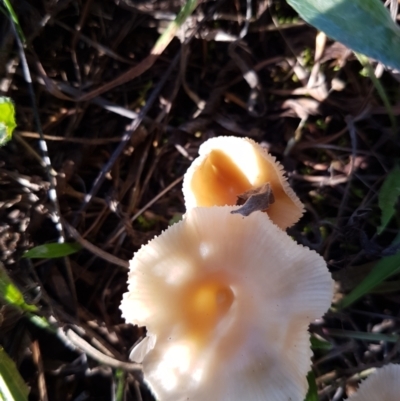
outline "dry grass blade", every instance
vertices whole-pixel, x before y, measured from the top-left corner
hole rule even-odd
[[[399,214],[398,195],[384,186],[385,179],[398,163],[400,136],[393,135],[391,118],[400,127],[400,99],[395,72],[371,65],[375,75],[371,78],[350,50],[301,21],[285,0],[242,0],[209,2],[197,0],[43,1],[14,0],[15,14],[27,38],[24,49],[31,71],[31,88],[26,83],[11,21],[0,12],[0,93],[15,103],[17,128],[14,138],[0,150],[0,259],[17,299],[24,300],[35,314],[29,318],[0,307],[0,345],[15,362],[24,380],[30,384],[30,401],[97,399],[113,394],[121,400],[152,400],[139,372],[140,366],[127,362],[133,344],[146,336],[146,329],[124,323],[119,308],[132,256],[144,245],[186,214],[180,181],[206,140],[221,136],[250,137],[266,149],[285,167],[290,185],[307,209],[301,220],[288,230],[292,239],[324,256],[337,283],[334,306],[341,304],[367,276],[371,268],[398,250]],[[399,273],[378,277],[385,280],[376,288],[365,287],[349,309],[332,309],[309,329],[313,336],[330,347],[314,348],[313,371],[320,401],[347,399],[354,384],[372,368],[400,362]],[[63,259],[22,259],[27,250],[56,242],[59,235],[50,217],[56,209],[48,195],[50,184],[55,188],[65,234],[85,248],[69,256],[70,276],[63,272]],[[51,177],[47,176],[39,142],[42,133],[47,145]],[[42,329],[41,315],[60,329],[55,333]],[[370,78],[378,80],[386,94],[385,105]],[[398,19],[398,1],[387,1],[394,20]],[[35,111],[29,99],[31,89],[36,96]],[[382,194],[386,193],[386,204],[382,221]],[[76,308],[71,301],[72,291],[76,290]],[[35,121],[41,121],[41,133]]]
[[[177,55],[160,81],[152,92],[150,97],[136,119],[133,120],[127,127],[121,139],[121,141],[104,167],[94,182],[89,194],[86,195],[84,201],[77,214],[77,217],[74,222],[75,226],[80,215],[86,210],[87,206],[100,187],[105,178],[105,175],[109,172],[130,139],[132,135],[137,129],[141,123],[144,117],[150,109],[152,105],[178,61],[178,55]]]
[[[66,228],[69,233],[81,246],[102,259],[119,266],[127,270],[129,269],[129,262],[116,257],[102,250],[88,241],[81,237],[78,231],[71,225],[64,220],[63,222]]]
[[[89,356],[95,360],[100,363],[111,367],[115,369],[122,369],[131,372],[137,373],[141,371],[141,367],[139,364],[120,361],[116,359],[104,354],[92,346],[72,330],[68,328],[65,333],[67,338],[77,347],[79,348]]]
[[[174,37],[180,27],[195,9],[198,3],[198,0],[186,0],[186,3],[177,16],[175,20],[170,23],[167,29],[156,42],[149,55],[137,65],[130,69],[114,80],[80,97],[77,101],[87,101],[92,99],[139,76],[152,67],[155,62],[163,52]]]

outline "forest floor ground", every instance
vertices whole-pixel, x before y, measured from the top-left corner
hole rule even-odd
[[[26,300],[38,306],[40,313],[65,333],[76,333],[68,338],[43,330],[8,304],[0,308],[0,343],[13,359],[30,389],[29,400],[152,400],[152,395],[128,363],[129,350],[145,330],[125,323],[118,308],[127,282],[127,262],[140,247],[180,218],[185,211],[182,190],[182,177],[206,139],[223,135],[249,137],[265,146],[285,167],[290,184],[306,207],[306,214],[288,233],[298,242],[322,254],[336,281],[335,302],[355,288],[381,259],[397,253],[396,242],[400,220],[396,213],[380,236],[376,231],[381,224],[380,191],[386,178],[399,161],[400,87],[392,72],[381,72],[380,80],[392,107],[392,119],[368,75],[351,51],[302,22],[284,1],[253,0],[251,10],[246,9],[246,0],[202,2],[177,33],[168,38],[168,47],[159,55],[151,55],[154,44],[182,7],[182,0],[139,1],[121,0],[70,0],[36,1],[18,0],[14,5],[27,41],[25,51],[33,83],[36,109],[57,181],[57,198],[67,241],[80,243],[81,249],[65,258],[28,259],[21,256],[30,248],[57,241],[59,235],[51,218],[54,207],[48,196],[50,186],[39,143],[39,131],[13,30],[5,15],[0,14],[0,94],[14,99],[18,126],[11,142],[0,149],[0,258],[8,274],[23,292]],[[394,275],[345,309],[332,308],[322,320],[310,326],[314,347],[313,371],[319,400],[342,400],[372,368],[399,361],[400,329],[400,283]],[[107,356],[118,362],[110,368]],[[117,151],[125,133],[127,142]],[[248,81],[250,71],[256,79]]]

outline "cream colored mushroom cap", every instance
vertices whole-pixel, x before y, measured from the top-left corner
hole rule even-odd
[[[348,399],[348,401],[400,401],[400,365],[396,364],[390,364],[378,369],[360,384],[359,388],[355,394]]]
[[[194,208],[188,211],[181,222],[175,224],[140,249],[131,261],[128,288],[121,305],[122,314],[128,323],[146,326],[154,342],[143,361],[144,378],[159,401],[202,401],[207,400],[232,401],[249,399],[256,401],[303,401],[308,387],[306,377],[311,365],[308,327],[309,323],[323,315],[330,305],[333,293],[333,282],[323,258],[315,252],[296,243],[272,222],[265,213],[255,212],[247,217],[230,213],[235,207],[216,207]]]
[[[259,187],[269,181],[276,201],[270,205],[267,212],[273,222],[283,229],[288,228],[298,221],[304,212],[304,207],[288,183],[281,164],[261,146],[249,138],[227,137],[218,137],[207,140],[199,147],[199,157],[193,161],[184,177],[183,186],[183,192],[187,209],[199,206],[212,206],[235,205],[237,201],[237,196],[247,191]]]

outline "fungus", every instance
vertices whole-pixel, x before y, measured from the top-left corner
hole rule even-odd
[[[377,370],[361,383],[357,392],[350,397],[347,401],[398,401],[400,398],[400,365],[396,364],[389,364]]]
[[[216,137],[204,142],[199,149],[199,157],[195,159],[185,175],[183,185],[183,191],[187,210],[197,206],[219,206],[240,204],[247,195],[253,193],[269,182],[271,190],[272,201],[269,205],[267,212],[273,222],[281,228],[286,229],[298,221],[304,212],[304,207],[288,183],[280,163],[257,143],[248,138],[226,137]]]
[[[308,327],[309,323],[323,315],[330,305],[333,292],[333,282],[322,257],[315,252],[296,243],[270,220],[267,214],[256,211],[246,218],[230,212],[236,208],[229,206],[215,207],[189,209],[182,221],[173,225],[138,251],[130,263],[128,290],[124,295],[121,306],[122,315],[128,323],[146,327],[151,339],[152,346],[144,345],[147,353],[143,360],[144,378],[159,401],[200,401],[209,400],[230,401],[250,399],[257,401],[303,401],[308,387],[306,377],[311,365]],[[139,346],[138,356],[143,357]]]

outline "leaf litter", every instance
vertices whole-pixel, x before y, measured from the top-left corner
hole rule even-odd
[[[398,192],[387,189],[398,164],[399,142],[382,99],[355,56],[343,45],[319,34],[315,29],[302,23],[285,2],[254,1],[249,11],[246,1],[200,3],[162,51],[138,76],[118,86],[104,86],[147,60],[159,38],[184,7],[185,1],[131,2],[29,2],[25,0],[13,3],[27,42],[26,50],[43,131],[57,180],[57,196],[63,221],[70,227],[68,239],[78,241],[84,248],[60,258],[21,258],[26,251],[58,241],[52,218],[53,209],[48,197],[49,184],[41,160],[37,131],[28,91],[16,53],[14,34],[7,18],[0,13],[0,92],[15,103],[17,127],[11,141],[0,149],[0,258],[18,301],[40,311],[35,321],[3,300],[0,309],[0,343],[30,388],[30,400],[105,399],[152,400],[136,366],[129,365],[128,356],[132,345],[145,336],[145,329],[126,325],[117,309],[126,284],[126,263],[141,246],[185,213],[180,180],[203,141],[221,135],[250,136],[275,155],[289,173],[289,182],[306,206],[306,215],[288,232],[296,240],[323,255],[337,280],[336,303],[324,319],[310,326],[311,335],[330,346],[315,348],[309,399],[329,400],[343,393],[370,368],[389,362],[399,362],[396,341],[400,328],[396,238],[398,231]],[[398,126],[400,106],[395,72],[383,71],[380,79]],[[259,194],[246,194],[245,213],[265,207],[272,201],[266,188]],[[338,309],[337,305],[363,284],[361,295],[348,308]],[[69,261],[73,290],[64,272],[64,257]],[[257,79],[253,89],[244,76],[247,71]],[[119,154],[115,152],[121,140],[126,141]],[[43,321],[50,322],[53,333]]]

